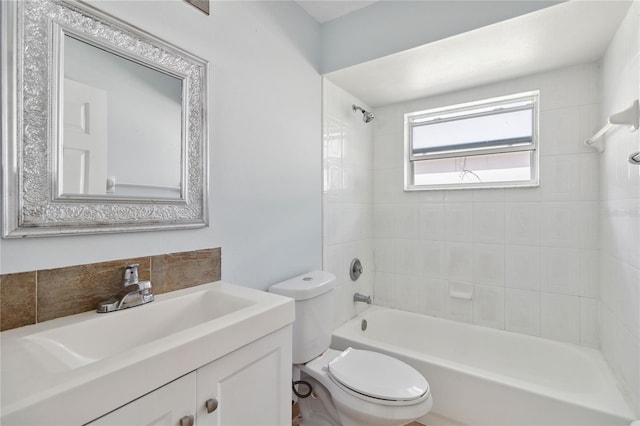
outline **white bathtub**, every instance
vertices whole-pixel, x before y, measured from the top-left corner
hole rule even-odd
[[[421,372],[428,380],[434,400],[433,411],[420,421],[430,426],[445,425],[547,425],[551,426],[570,425],[586,426],[629,425],[633,415],[617,388],[604,360],[597,350],[535,337],[457,322],[377,306],[373,306],[333,332],[332,347],[342,349],[350,347],[373,350],[391,355],[408,363]],[[362,320],[367,322],[366,331],[361,330]]]

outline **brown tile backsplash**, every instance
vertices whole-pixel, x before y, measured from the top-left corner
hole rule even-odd
[[[216,249],[211,249],[154,256],[151,259],[152,271],[151,279],[154,286],[154,292],[158,294],[219,280],[221,276],[221,251],[219,247]]]
[[[105,262],[47,270],[38,271],[37,312],[37,318],[39,322],[88,311],[95,309],[99,302],[107,299],[117,293],[123,287],[122,271],[128,265],[134,263],[139,264],[140,280],[148,280],[150,275],[150,262],[149,257],[131,259]]]
[[[160,294],[209,282],[221,280],[221,248],[215,248],[195,251],[112,261],[83,265],[13,274],[0,275],[0,330],[5,330],[78,313],[94,310],[100,301],[107,299],[119,291],[122,286],[122,276],[125,265],[139,263],[139,279],[152,281],[154,294]]]
[[[6,330],[36,323],[36,272],[30,272],[0,275],[0,331]]]

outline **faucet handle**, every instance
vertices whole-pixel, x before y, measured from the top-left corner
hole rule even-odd
[[[139,264],[131,264],[127,266],[126,266],[123,273],[124,285],[136,284],[139,280],[139,276],[138,269]]]

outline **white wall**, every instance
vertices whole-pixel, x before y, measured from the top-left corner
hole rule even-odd
[[[323,89],[323,170],[324,178],[323,201],[323,254],[323,268],[335,274],[337,278],[336,302],[334,312],[334,325],[342,324],[367,307],[364,303],[353,303],[353,293],[358,292],[372,296],[374,275],[373,256],[373,123],[364,123],[361,113],[352,111],[352,103],[369,110],[368,106],[324,78]],[[362,263],[364,272],[357,281],[351,281],[349,274],[350,262],[357,257]]]
[[[598,154],[581,143],[599,126],[599,69],[595,63],[567,68],[472,89],[379,108],[374,126],[374,255],[376,272],[374,290],[376,303],[435,316],[591,346],[598,346],[598,196]],[[534,188],[403,192],[403,113],[540,89],[540,187]],[[450,297],[450,290],[472,290],[472,301]]]
[[[126,1],[92,3],[109,13],[210,61],[209,99],[211,191],[210,195],[211,227],[193,230],[7,240],[0,240],[0,273],[6,273],[66,266],[130,257],[222,246],[222,276],[225,280],[257,288],[265,288],[272,283],[321,266],[321,80],[318,73],[320,26],[295,4],[290,2],[235,2],[213,1],[210,17],[184,2],[175,0],[154,2]]]
[[[628,154],[640,150],[640,131],[629,133],[628,128],[616,127],[608,132],[604,140],[605,150],[601,159],[601,185],[602,197],[600,213],[601,232],[601,273],[600,277],[601,323],[601,344],[603,352],[637,414],[640,418],[640,167],[631,165],[627,161]],[[608,116],[626,108],[640,95],[640,3],[636,0],[632,6],[603,58],[602,72],[603,104],[601,121],[603,124]]]
[[[460,1],[432,0],[426,1],[384,0],[326,23],[322,27],[322,72],[326,73],[409,49],[488,25],[554,5],[563,1],[520,0],[516,1]]]

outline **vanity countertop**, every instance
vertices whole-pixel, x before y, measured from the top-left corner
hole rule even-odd
[[[294,305],[292,299],[223,282],[215,282],[156,296],[156,300],[150,304],[106,314],[89,312],[57,319],[0,333],[1,379],[0,424],[83,424],[97,417],[262,337],[292,323],[294,319]]]

